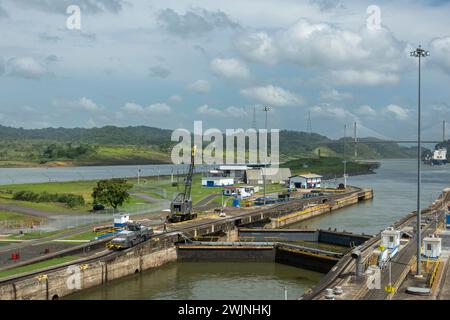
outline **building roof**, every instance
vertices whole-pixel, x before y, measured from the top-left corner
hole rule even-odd
[[[265,172],[265,174],[266,178],[277,181],[288,180],[291,174],[291,172],[289,168],[263,168],[259,169],[251,169],[246,171],[247,179],[248,180],[262,180],[263,178],[263,172]]]
[[[201,180],[234,180],[234,179],[230,177],[218,176],[206,176],[201,178],[203,179]]]
[[[301,174],[296,176],[304,178],[308,179],[321,178],[323,177],[320,175],[315,174],[311,173],[307,174]]]
[[[222,165],[218,167],[220,168],[218,169],[223,170],[246,170],[249,168],[245,165]]]

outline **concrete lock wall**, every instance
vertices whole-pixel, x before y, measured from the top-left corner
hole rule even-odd
[[[194,249],[179,248],[177,253],[179,261],[197,261],[220,262],[273,262],[275,258],[275,249],[271,246],[270,248],[252,249],[202,249],[192,248]]]
[[[83,264],[79,264],[51,271],[27,278],[6,284],[0,286],[0,300],[37,300],[56,299],[84,289],[103,284],[109,281],[152,268],[161,266],[165,263],[177,260],[177,253],[172,241],[168,241],[161,244],[153,242],[149,242],[147,246],[138,247],[132,250],[107,261],[99,261]],[[70,271],[78,268],[80,277],[78,284]]]
[[[370,236],[355,235],[350,233],[336,232],[333,231],[319,230],[318,235],[319,233],[318,240],[319,242],[347,247],[356,246],[360,245],[371,238]]]
[[[281,241],[279,240],[288,241],[299,241],[314,242],[318,242],[319,235],[319,231],[299,230],[291,230],[287,229],[277,230],[273,230],[269,229],[263,230],[239,229],[239,239],[251,239],[251,241]]]
[[[276,251],[275,262],[289,265],[299,267],[304,269],[318,272],[325,273],[329,272],[332,268],[339,260],[338,258],[334,258],[328,257],[322,255],[314,254],[309,254],[305,252],[297,252],[294,250],[290,250],[286,248],[279,247]]]

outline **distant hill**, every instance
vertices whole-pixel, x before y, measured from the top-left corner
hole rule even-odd
[[[58,128],[28,129],[0,126],[0,166],[29,166],[34,164],[57,165],[65,164],[71,165],[129,164],[140,163],[168,163],[170,159],[170,150],[175,143],[170,141],[172,130],[143,126],[135,126],[123,127],[107,126],[99,128]],[[280,130],[280,158],[285,161],[300,158],[321,156],[326,157],[342,157],[344,153],[344,139],[334,140],[319,134],[288,130]],[[391,143],[381,143],[384,141],[374,138],[359,139],[357,147],[358,159],[402,158],[415,157],[415,149],[404,147]],[[346,158],[353,158],[355,145],[350,138],[345,138]],[[379,143],[369,143],[375,141]]]

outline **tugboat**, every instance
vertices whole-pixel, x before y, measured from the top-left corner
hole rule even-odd
[[[429,163],[431,165],[443,165],[448,163],[447,156],[447,149],[445,148],[439,148],[434,150],[432,155],[431,157],[429,156],[425,157],[424,161],[425,163]]]

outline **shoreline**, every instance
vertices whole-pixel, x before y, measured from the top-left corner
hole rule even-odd
[[[63,168],[86,167],[113,166],[125,166],[148,165],[174,165],[169,161],[154,159],[140,159],[130,160],[110,159],[112,160],[87,161],[65,160],[56,160],[43,163],[11,160],[0,160],[0,169],[16,169],[39,168]],[[413,158],[382,158],[378,159],[374,159],[352,160],[352,161],[364,163],[379,163],[383,160],[394,160],[415,159]],[[291,161],[289,160],[279,164],[281,165],[286,162]]]

